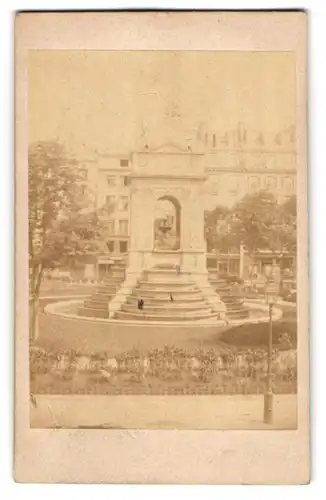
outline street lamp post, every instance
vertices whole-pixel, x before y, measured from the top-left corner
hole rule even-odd
[[[272,380],[272,351],[273,329],[272,323],[273,309],[273,304],[271,301],[269,304],[269,324],[268,347],[267,370],[267,390],[264,396],[264,422],[267,424],[271,424],[273,421],[273,403]]]
[[[273,424],[273,401],[272,378],[272,365],[273,343],[273,308],[277,297],[276,290],[273,290],[271,294],[269,290],[266,293],[269,311],[269,320],[268,343],[267,368],[267,376],[266,391],[264,395],[264,423],[269,424]]]

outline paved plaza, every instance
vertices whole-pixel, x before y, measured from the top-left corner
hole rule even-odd
[[[295,429],[297,420],[297,397],[293,395],[274,395],[274,423],[270,425],[263,424],[263,396],[181,396],[92,396],[36,395],[37,408],[31,407],[30,419],[32,428],[52,428],[56,427],[71,428],[79,428],[88,427],[95,428],[158,429],[244,429],[248,430]]]

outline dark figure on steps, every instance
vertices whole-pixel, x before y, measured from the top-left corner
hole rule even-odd
[[[138,300],[138,308],[139,310],[143,310],[144,304],[144,303],[143,299],[139,299],[141,300]]]

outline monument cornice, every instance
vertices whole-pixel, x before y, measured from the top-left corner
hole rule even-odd
[[[276,155],[281,155],[279,154],[288,155],[297,155],[297,152],[294,150],[287,150],[265,149],[244,149],[238,148],[223,149],[213,148],[215,149],[210,149],[206,150],[206,155],[208,156],[212,156],[216,154],[224,153],[228,153],[233,154],[231,153],[246,154],[258,154],[265,155],[263,154],[271,155],[269,154]]]
[[[181,174],[175,173],[177,174],[169,173],[170,174],[164,173],[142,173],[132,172],[128,177],[132,179],[151,179],[153,180],[158,179],[163,180],[161,179],[172,180],[185,180],[204,181],[208,180],[206,175],[185,174]]]
[[[98,169],[100,172],[109,173],[107,172],[116,173],[122,173],[126,174],[132,171],[132,168],[128,167],[129,168],[123,167],[101,167]]]
[[[172,151],[142,150],[141,150],[134,151],[134,154],[145,155],[156,155],[154,156],[163,155],[171,155],[178,156],[176,155],[185,156],[205,156],[205,152],[199,152],[188,150],[190,151]]]
[[[235,174],[233,173],[240,174],[278,174],[292,174],[292,175],[297,173],[296,169],[279,169],[275,168],[271,169],[264,168],[254,169],[256,168],[224,167],[205,167],[205,172],[210,173],[228,173]]]

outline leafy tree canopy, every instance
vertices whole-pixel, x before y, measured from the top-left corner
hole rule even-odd
[[[29,205],[28,209],[29,225],[29,247],[30,281],[32,295],[38,296],[44,270],[53,268],[61,264],[68,255],[79,255],[96,250],[100,235],[103,228],[102,219],[104,212],[109,212],[112,207],[105,207],[100,211],[93,206],[88,210],[84,209],[92,203],[91,194],[85,189],[76,160],[68,155],[63,146],[55,142],[41,142],[30,145],[28,155],[28,173]]]
[[[270,250],[276,252],[296,251],[296,197],[291,197],[282,204],[278,203],[274,195],[266,190],[251,194],[247,195],[230,209],[219,207],[205,214],[205,231],[209,249],[218,249],[223,252],[233,248],[239,249],[240,244],[244,245],[251,254],[260,250]]]

